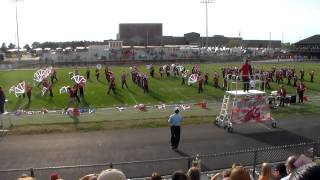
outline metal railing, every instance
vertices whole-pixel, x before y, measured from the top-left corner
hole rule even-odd
[[[320,141],[315,142],[310,142],[297,144],[278,146],[242,150],[238,151],[203,155],[189,156],[184,156],[183,152],[179,153],[184,157],[163,159],[139,161],[123,162],[113,163],[115,162],[110,162],[98,164],[82,165],[68,166],[50,167],[15,169],[0,170],[0,175],[1,179],[15,179],[22,174],[34,175],[38,179],[48,179],[51,173],[55,172],[61,175],[64,180],[69,180],[78,179],[87,174],[98,173],[105,169],[112,168],[120,169],[126,174],[127,178],[133,178],[148,177],[154,172],[158,172],[162,175],[168,175],[173,173],[174,171],[179,170],[187,171],[192,165],[196,156],[201,160],[200,164],[202,172],[209,171],[215,171],[230,168],[233,163],[240,163],[252,170],[252,176],[256,178],[256,171],[260,168],[258,168],[261,163],[266,162],[273,163],[285,161],[290,155],[299,155],[308,152],[311,157],[314,158],[319,157],[320,153]]]

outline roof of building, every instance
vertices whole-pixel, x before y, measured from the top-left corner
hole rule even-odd
[[[270,40],[272,41],[268,40],[243,40],[243,45],[246,47],[251,47],[266,48],[270,46],[272,47],[270,48],[281,48],[281,41],[279,40]]]
[[[320,44],[320,34],[317,34],[302,40],[295,43],[295,45],[299,45],[312,44]]]

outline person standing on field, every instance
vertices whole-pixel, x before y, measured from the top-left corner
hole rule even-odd
[[[3,114],[4,112],[4,110],[5,98],[6,100],[5,95],[3,91],[1,85],[0,88],[0,114]]]
[[[171,139],[171,146],[173,150],[177,150],[180,140],[181,129],[180,127],[183,120],[183,118],[179,113],[179,109],[180,108],[176,107],[174,113],[175,114],[170,115],[169,119],[168,120],[169,125],[170,123]]]

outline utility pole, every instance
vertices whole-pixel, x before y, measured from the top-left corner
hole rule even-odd
[[[146,47],[148,47],[149,41],[148,43],[149,39],[149,34],[147,30],[146,43]]]
[[[208,47],[208,4],[214,3],[214,0],[201,0],[201,3],[205,4],[206,12],[206,39],[205,46],[207,50]]]
[[[269,32],[269,49],[271,49],[271,32]]]
[[[15,15],[16,13],[16,34],[17,38],[18,52],[18,58],[19,62],[21,60],[21,56],[22,56],[20,53],[20,47],[19,34],[18,15],[18,9],[17,5],[19,1],[22,1],[20,0],[14,0],[15,4],[15,9],[16,11]]]

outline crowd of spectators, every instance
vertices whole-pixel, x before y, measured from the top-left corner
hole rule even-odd
[[[255,172],[255,177],[251,172],[253,171],[248,168],[243,166],[239,163],[234,163],[231,168],[217,173],[213,175],[206,175],[211,180],[320,180],[320,164],[311,161],[311,159],[304,155],[298,156],[289,156],[285,163],[280,163],[274,164],[268,163],[264,163],[261,165],[260,172]],[[163,177],[157,172],[152,173],[150,177],[144,178],[147,180],[160,180],[164,179],[179,180],[199,180],[203,179],[203,177],[199,166],[193,166],[186,172],[181,171],[181,170],[173,172],[173,174],[169,177]],[[107,169],[97,174],[91,174],[85,175],[78,179],[83,180],[127,180],[126,176],[121,170],[117,169]],[[34,175],[28,176],[24,174],[17,180],[35,180]],[[52,173],[49,178],[51,180],[64,180],[56,173]]]

